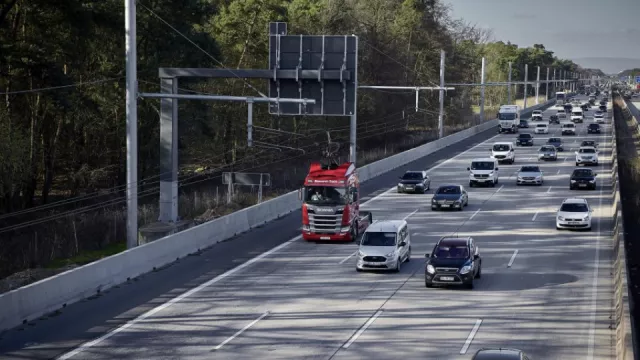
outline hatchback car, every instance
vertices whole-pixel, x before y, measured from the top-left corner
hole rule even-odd
[[[545,160],[550,160],[557,161],[558,152],[554,145],[544,145],[539,149],[538,154],[538,161]]]
[[[484,348],[477,351],[474,355],[471,360],[531,360],[523,351],[516,349],[512,349],[502,348],[494,349]]]
[[[520,120],[518,126],[520,128],[529,128],[529,124],[527,120]]]
[[[431,210],[454,209],[460,211],[462,211],[464,207],[468,206],[468,194],[462,185],[441,185],[435,192],[432,199],[431,206]]]
[[[407,222],[404,220],[386,220],[376,222],[370,225],[363,234],[359,247],[356,267],[357,271],[370,270],[393,270],[396,272],[400,272],[402,263],[410,261],[411,255],[411,244],[410,235]]]
[[[604,115],[602,112],[599,111],[594,114],[594,121],[597,123],[603,123],[605,122]]]
[[[404,175],[400,177],[400,181],[397,186],[397,193],[421,193],[423,194],[430,189],[430,183],[431,181],[426,171],[407,171]]]
[[[550,115],[549,122],[549,124],[553,124],[553,123],[557,124],[561,123],[560,122],[559,118],[557,114],[552,114],[554,115]]]
[[[425,254],[426,261],[425,274],[425,286],[429,288],[435,285],[463,285],[470,289],[474,288],[474,280],[481,277],[481,272],[482,260],[480,256],[479,249],[472,237],[443,237],[437,242],[431,254]]]
[[[537,185],[542,185],[544,182],[543,173],[539,167],[535,165],[529,165],[521,167],[517,174],[517,178],[516,185],[522,185],[526,184]]]
[[[592,224],[592,211],[586,199],[582,198],[567,198],[562,203],[556,214],[556,230],[567,229],[580,229],[591,230]]]
[[[551,145],[555,147],[558,151],[563,151],[563,142],[561,138],[553,137],[551,139],[550,137],[546,143],[547,145]]]
[[[583,168],[579,169],[575,169],[570,176],[570,182],[569,186],[570,190],[575,190],[573,189],[579,188],[595,190],[597,186],[597,175],[592,169],[588,168]]]
[[[590,123],[587,128],[587,132],[591,134],[592,133],[596,134],[600,134],[601,132],[601,128],[599,124],[597,123]]]

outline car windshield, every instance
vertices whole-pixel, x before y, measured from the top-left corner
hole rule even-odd
[[[520,134],[519,137],[521,139],[530,139],[531,137],[531,135],[529,134]]]
[[[536,110],[532,112],[534,113],[532,114],[537,115],[542,114],[542,112],[538,110]]]
[[[564,205],[563,203],[560,209],[561,212],[576,212],[583,213],[588,212],[588,208],[586,204],[582,203],[565,203]]]
[[[496,151],[509,151],[510,148],[509,145],[503,144],[496,144],[493,146],[493,150]]]
[[[592,141],[583,141],[581,145],[582,146],[595,146],[595,143]]]
[[[381,246],[388,247],[396,245],[396,233],[390,232],[365,232],[361,241],[361,246]]]
[[[540,171],[539,167],[535,166],[523,166],[522,168],[521,166],[520,172],[540,172]]]
[[[310,186],[304,188],[305,198],[305,202],[309,204],[320,205],[342,205],[348,202],[347,192],[345,188],[332,187],[324,186]]]
[[[573,112],[572,115],[577,116],[582,116],[582,112]]]
[[[515,120],[516,118],[516,114],[514,113],[499,113],[498,116],[499,120]]]
[[[544,146],[546,147],[541,147],[540,152],[553,152],[555,151],[555,147],[549,146]]]
[[[563,127],[566,128],[573,128],[576,126],[573,124],[564,124]]]
[[[460,188],[459,186],[441,186],[436,192],[436,194],[455,194],[453,195],[459,194],[461,193]]]
[[[537,127],[540,128],[545,128],[548,126],[545,124],[538,124]]]
[[[593,175],[592,171],[589,169],[581,169],[579,170],[575,170],[573,173],[573,177],[592,177]]]
[[[493,162],[485,161],[473,161],[471,165],[471,169],[474,170],[493,170],[494,168],[494,164]]]
[[[580,148],[579,153],[583,153],[590,154],[596,153],[595,149],[589,148],[583,148],[585,149],[581,149]]]
[[[599,128],[599,124],[590,124],[589,127],[592,128]]]
[[[551,138],[547,141],[550,143],[560,143],[561,141],[561,139],[557,138]]]
[[[464,259],[469,257],[469,248],[465,245],[450,245],[445,243],[439,245],[434,252],[433,256],[437,258]]]
[[[422,174],[418,172],[407,172],[402,176],[402,180],[422,180]]]

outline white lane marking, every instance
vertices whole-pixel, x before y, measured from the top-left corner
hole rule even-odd
[[[546,193],[550,193],[552,189],[552,186],[549,186],[548,191],[547,189]]]
[[[563,162],[566,162],[567,161],[569,157],[565,157],[563,160]]]
[[[466,354],[467,351],[473,340],[473,339],[478,331],[483,320],[481,319],[477,319],[475,324],[468,337],[466,341],[459,354]]]
[[[411,213],[404,217],[403,220],[406,220],[412,216],[419,211],[418,210],[417,208],[416,210],[415,210]]]
[[[58,357],[57,360],[68,360],[88,349],[99,344],[104,341],[134,325],[179,302],[189,297],[214,284],[221,281],[261,260],[282,249],[303,237],[299,235],[280,245],[262,254],[257,256],[238,266],[180,295],[150,310],[105,334],[97,339],[84,343],[77,348]]]
[[[533,217],[532,220],[533,221],[535,221],[539,213],[539,211],[536,211],[536,212]]]
[[[513,254],[507,266],[509,269],[512,266],[519,251],[519,250],[516,249]]]
[[[343,349],[348,349],[366,330],[378,317],[382,314],[383,310],[378,310],[357,332],[350,338],[348,342],[343,345]]]
[[[587,360],[594,360],[595,336],[595,326],[597,311],[597,294],[598,280],[599,266],[600,246],[602,217],[600,215],[598,218],[596,242],[595,247],[595,264],[593,274],[591,301],[591,309],[589,329]],[[602,211],[603,193],[604,188],[601,183],[599,194],[599,210]],[[604,163],[600,163],[600,169],[602,173],[605,170]],[[606,132],[602,136],[602,143],[606,142]]]
[[[470,220],[472,220],[481,210],[482,209],[478,209],[477,211],[473,213],[469,219]]]
[[[495,192],[497,193],[501,191],[504,187],[504,185],[503,185]]]
[[[214,348],[214,350],[218,350],[231,341],[240,335],[258,322],[270,314],[270,313],[271,312],[267,311],[264,313],[258,318],[251,322],[231,336]]]
[[[344,263],[352,257],[357,254],[359,250],[358,250],[354,252],[349,255],[339,262],[339,264],[343,264]]]
[[[560,174],[561,170],[562,169],[558,169],[557,174],[558,176]]]

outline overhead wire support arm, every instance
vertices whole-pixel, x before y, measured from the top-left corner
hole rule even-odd
[[[382,85],[378,86],[368,85],[362,85],[357,87],[360,89],[369,89],[392,90],[408,90],[415,91],[415,111],[417,112],[419,109],[419,92],[422,90],[440,91],[442,90],[447,91],[451,90],[452,91],[456,89],[453,87],[427,86],[386,86]]]

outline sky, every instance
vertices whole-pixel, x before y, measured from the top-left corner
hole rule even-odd
[[[522,47],[530,46],[537,43],[542,44],[560,58],[589,62],[586,58],[640,59],[640,0],[456,0],[442,0],[451,6],[453,16],[492,30],[495,40],[509,41]]]

